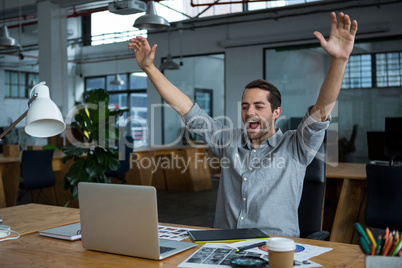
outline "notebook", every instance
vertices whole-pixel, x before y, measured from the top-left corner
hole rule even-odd
[[[151,259],[160,260],[196,246],[196,244],[181,241],[163,240],[158,238],[158,221],[156,193],[156,189],[151,186],[125,185],[119,184],[90,183],[80,182],[78,186],[81,224],[82,244],[85,249],[131,256]]]
[[[188,231],[189,236],[193,241],[197,243],[216,242],[232,242],[246,240],[258,240],[262,239],[269,238],[269,236],[257,228],[245,228],[241,229],[236,229],[214,230],[192,230]]]
[[[80,223],[76,223],[74,224],[70,224],[53,228],[42,230],[39,231],[39,235],[44,236],[73,241],[76,240],[81,239],[81,230]]]

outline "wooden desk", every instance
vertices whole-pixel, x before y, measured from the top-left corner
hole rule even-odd
[[[37,232],[23,235],[18,239],[2,242],[0,249],[0,267],[28,267],[32,266],[43,267],[138,267],[176,267],[187,258],[196,250],[202,246],[201,244],[194,248],[161,261],[157,261],[99,252],[83,250],[81,241],[73,241],[73,242],[40,236]],[[334,248],[331,251],[311,259],[327,268],[336,267],[364,268],[364,256],[357,245],[302,239],[293,239],[297,242],[320,246]],[[32,204],[30,209],[37,209],[43,212],[37,219],[41,217],[44,222],[52,215],[71,215],[68,217],[73,217],[79,215],[79,210],[70,208],[58,207],[59,212],[52,211],[46,212],[51,206]],[[8,218],[7,214],[19,218],[24,222],[28,222],[30,217],[25,210],[26,208],[21,209],[19,205],[15,207],[0,209],[0,215],[5,215],[5,219]],[[22,229],[19,222],[15,222],[10,225],[13,230]],[[42,229],[39,225],[34,229]],[[66,224],[72,222],[66,219]],[[63,210],[69,211],[64,214]],[[64,221],[60,218],[60,222]]]
[[[21,157],[4,157],[3,154],[0,154],[0,207],[11,206],[15,206],[16,204],[18,193],[20,178],[20,165]],[[61,161],[65,154],[61,151],[54,151],[52,166],[56,176],[56,184],[60,184],[60,187],[55,186],[56,192],[56,196],[59,196],[59,192],[58,194],[56,190],[62,188],[62,182],[57,178],[61,176],[64,178],[65,172],[62,174],[58,174],[67,168],[68,164],[63,164]],[[65,202],[62,204],[58,202],[58,205],[64,205]]]
[[[328,193],[328,185],[330,182],[328,179],[342,180],[341,185],[340,192],[332,227],[330,234],[330,241],[348,243],[352,243],[354,240],[353,236],[354,234],[353,224],[358,221],[361,222],[365,207],[366,193],[366,164],[362,163],[341,163],[336,166],[326,165],[327,191]]]
[[[150,185],[154,186],[158,189],[184,191],[199,191],[212,189],[212,184],[209,170],[209,166],[206,157],[206,146],[193,147],[191,146],[171,146],[169,147],[146,147],[135,150],[131,157],[130,171],[126,175],[127,183],[132,184]]]
[[[0,215],[3,220],[2,224],[10,226],[12,230],[17,231],[20,235],[24,235],[32,233],[45,229],[78,222],[80,221],[79,210],[74,208],[69,208],[36,204],[31,203],[31,204],[22,205],[4,208],[0,209]]]

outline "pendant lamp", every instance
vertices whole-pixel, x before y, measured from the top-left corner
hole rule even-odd
[[[154,2],[153,0],[148,0],[147,5],[146,14],[138,18],[134,23],[133,27],[138,28],[142,30],[144,29],[147,30],[162,30],[167,28],[170,27],[170,23],[164,18],[158,15],[157,14]]]
[[[179,69],[179,65],[174,62],[173,61],[172,57],[170,53],[170,31],[168,31],[168,55],[166,56],[166,60],[160,65],[160,69],[161,71],[166,70],[177,70]]]
[[[14,38],[10,37],[8,30],[8,27],[4,24],[0,29],[0,50],[17,49],[20,47],[19,45]],[[5,0],[3,0],[3,22],[5,19]]]

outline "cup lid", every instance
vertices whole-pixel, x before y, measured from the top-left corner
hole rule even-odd
[[[296,245],[294,241],[292,239],[279,237],[272,237],[267,240],[266,246],[268,250],[284,252],[287,251],[291,251],[296,249]]]

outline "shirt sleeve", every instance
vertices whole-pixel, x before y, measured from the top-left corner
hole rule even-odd
[[[230,141],[232,131],[228,128],[224,126],[221,122],[216,120],[211,117],[196,104],[192,108],[186,115],[182,117],[183,121],[187,128],[191,133],[198,134],[208,145],[211,149],[218,157],[222,157],[223,153],[223,149],[226,143]]]
[[[311,106],[310,106],[302,120],[297,129],[293,140],[291,143],[293,155],[299,159],[296,159],[300,162],[304,164],[309,164],[314,158],[317,154],[317,157],[321,157],[324,162],[325,159],[325,155],[318,155],[317,153],[324,140],[326,134],[326,130],[329,126],[331,119],[330,115],[327,120],[323,122],[316,121],[310,114]]]

